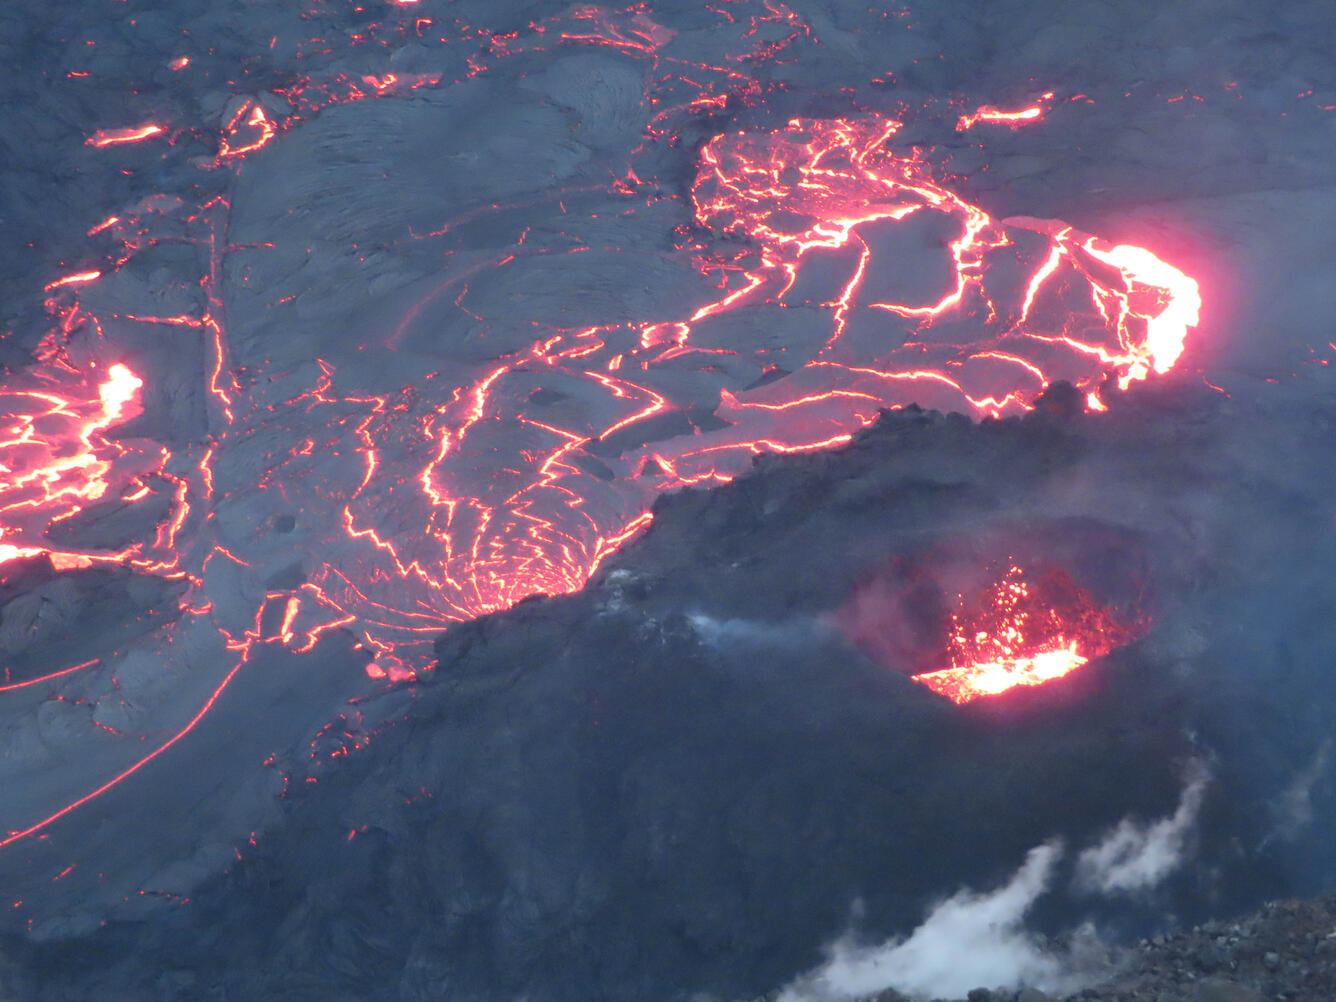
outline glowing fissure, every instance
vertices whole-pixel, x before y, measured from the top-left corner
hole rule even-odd
[[[704,145],[690,197],[694,230],[730,239],[693,239],[683,212],[680,251],[718,293],[693,299],[679,315],[562,329],[534,322],[534,341],[452,381],[435,371],[394,393],[356,393],[328,360],[295,372],[233,367],[221,286],[229,205],[221,196],[199,206],[158,194],[93,226],[89,232],[122,245],[104,266],[56,278],[45,287],[56,324],[37,349],[34,366],[0,391],[0,563],[48,557],[58,570],[117,565],[182,581],[179,620],[160,629],[163,650],[187,633],[213,636],[223,665],[205,713],[260,643],[306,652],[336,628],[355,631],[371,680],[405,681],[432,667],[431,640],[443,629],[536,595],[574,592],[614,552],[651,523],[650,504],[662,490],[730,482],[760,453],[824,449],[846,443],[884,409],[916,404],[983,417],[1023,413],[1049,382],[1069,379],[1098,410],[1100,388],[1110,377],[1122,386],[1173,366],[1201,303],[1195,282],[1145,249],[1107,244],[1056,221],[993,218],[936,181],[930,164],[894,147],[899,121],[870,114],[859,118],[791,121],[784,129],[720,134]],[[755,105],[766,95],[747,69],[811,35],[801,18],[776,0],[719,13],[737,33],[737,48],[718,64],[690,63],[662,52],[674,37],[639,5],[615,12],[589,6],[502,37],[467,28],[440,43],[486,43],[468,62],[468,79],[517,54],[573,45],[609,47],[646,66],[644,142],[676,142],[681,123],[732,100]],[[116,322],[155,324],[202,340],[209,435],[177,450],[113,432],[140,412],[143,384],[99,318],[81,305],[78,292],[158,241],[158,230],[202,244],[209,259],[199,311],[175,316],[121,315]],[[294,110],[286,117],[254,98],[236,98],[206,170],[229,170],[327,106],[450,84],[438,76],[384,74],[296,81],[280,92]],[[302,583],[280,591],[250,581],[256,604],[241,617],[223,612],[219,587],[232,597],[266,543],[258,535],[246,550],[220,528],[239,492],[272,491],[302,517]],[[100,503],[139,505],[156,499],[166,510],[149,536],[116,551],[56,545],[48,531]],[[1066,661],[1094,656],[1087,638],[1062,636],[1050,650],[1000,649],[969,661],[1009,676],[1050,674]],[[730,317],[751,309],[795,314],[810,341],[766,347],[729,343]],[[461,267],[406,312],[387,349],[434,296],[447,295],[464,312],[471,276],[533,253],[526,228],[493,261]],[[906,253],[925,255],[923,233],[941,235],[936,284],[898,288]],[[675,395],[684,365],[716,388],[718,402],[703,426]],[[653,203],[660,184],[631,167],[601,190],[632,208]],[[180,132],[158,124],[97,134],[97,145],[131,143]],[[544,411],[533,395],[578,386],[583,410]],[[286,450],[254,460],[248,451],[277,429],[292,432]],[[497,203],[441,223],[424,240],[488,213],[524,208]],[[425,40],[438,29],[422,17],[392,27]],[[10,823],[11,838],[38,830],[48,821]],[[589,185],[549,196],[565,212],[564,200]],[[668,418],[692,427],[663,433]]]
[[[990,123],[1001,124],[1016,128],[1042,119],[1046,110],[1045,105],[1054,98],[1054,92],[1046,92],[1036,104],[1016,110],[1006,110],[988,105],[981,106],[973,113],[961,115],[957,122],[956,131],[965,131],[980,123]]]
[[[957,605],[950,615],[952,627],[946,646],[947,667],[913,676],[915,680],[957,703],[966,703],[980,697],[999,694],[1013,688],[1033,686],[1059,678],[1137,637],[1141,626],[1121,623],[1057,567],[1046,568],[1040,575],[1029,574],[1018,564],[1008,561],[1004,570],[977,595],[957,595]]]

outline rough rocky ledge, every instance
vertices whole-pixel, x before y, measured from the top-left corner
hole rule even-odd
[[[965,1002],[1272,1002],[1330,1002],[1336,998],[1336,897],[1335,893],[1312,899],[1274,901],[1237,920],[1212,922],[1173,934],[1146,939],[1127,951],[1118,975],[1110,981],[1066,996],[1053,996],[1033,988],[999,990],[982,987],[970,992]],[[909,998],[891,989],[859,1000],[859,1002],[910,1002]]]

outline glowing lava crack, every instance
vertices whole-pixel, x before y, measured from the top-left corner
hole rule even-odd
[[[818,450],[846,443],[884,409],[914,404],[981,417],[1024,413],[1049,383],[1068,379],[1099,410],[1103,391],[1172,367],[1201,306],[1197,283],[1144,248],[1111,245],[1056,221],[993,218],[937,182],[930,164],[895,148],[900,122],[870,114],[854,119],[794,120],[781,130],[719,134],[702,148],[690,208],[672,205],[684,242],[675,260],[694,264],[701,281],[664,301],[692,303],[678,313],[581,326],[473,312],[469,282],[551,253],[588,251],[563,230],[540,248],[525,225],[512,245],[445,266],[436,289],[408,307],[386,347],[439,295],[482,328],[533,331],[527,347],[442,367],[393,393],[365,391],[349,363],[307,358],[286,371],[254,357],[235,364],[221,287],[227,255],[271,249],[226,243],[228,204],[220,198],[194,209],[160,195],[92,230],[125,243],[121,258],[48,284],[59,325],[42,344],[35,367],[0,390],[0,562],[47,556],[58,570],[112,564],[181,581],[180,619],[159,631],[157,648],[221,661],[210,704],[262,643],[309,652],[327,630],[348,628],[368,653],[368,676],[402,682],[431,667],[430,642],[444,628],[540,594],[579,590],[604,559],[646,527],[657,492],[730,481],[759,453]],[[209,434],[185,449],[114,437],[112,429],[139,413],[140,382],[105,326],[77,297],[158,239],[154,227],[208,251],[202,309],[172,317],[116,313],[116,324],[147,324],[203,347]],[[647,65],[644,108],[656,108],[626,174],[606,182],[599,195],[626,216],[677,198],[635,173],[635,158],[649,142],[673,138],[674,123],[733,99],[757,100],[739,66],[773,57],[806,29],[782,4],[767,2],[724,67],[659,57],[673,36],[637,8],[620,13],[581,8],[574,21],[533,24],[527,36],[497,36],[469,64],[469,78],[527,47],[600,46]],[[1029,607],[1030,592],[1013,567],[997,586],[985,628],[961,618],[947,669],[918,677],[953,698],[1048,679],[1105,650],[1111,623],[1072,634]],[[270,155],[302,118],[334,104],[448,84],[426,76],[307,83],[284,92],[296,111],[282,122],[253,101],[239,101],[208,170],[232,169],[251,156]],[[51,529],[99,504],[136,505],[153,496],[165,512],[151,536],[115,550],[54,544]],[[481,205],[464,220],[539,206],[564,214],[574,191],[554,190],[523,205]],[[108,144],[176,134],[155,127],[101,135]],[[50,820],[9,819],[11,838],[38,830]],[[782,29],[780,41],[760,42],[757,19]],[[286,543],[261,531],[288,518]],[[156,755],[193,728],[198,716],[151,752]],[[443,220],[432,239],[462,223]],[[114,683],[116,662],[99,666]]]

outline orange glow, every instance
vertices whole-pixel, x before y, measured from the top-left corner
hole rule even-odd
[[[218,154],[219,160],[244,156],[265,146],[277,133],[277,126],[267,118],[262,105],[247,101],[224,127],[224,134]]]
[[[965,131],[980,122],[1005,124],[1014,128],[1042,119],[1045,112],[1044,102],[1050,101],[1055,95],[1051,92],[1042,95],[1041,102],[1031,106],[1013,111],[1007,111],[988,105],[981,106],[972,114],[961,115],[957,122],[956,131]]]
[[[163,134],[165,130],[161,125],[150,124],[141,127],[120,129],[98,130],[85,140],[85,145],[97,147],[139,142],[157,135]]]
[[[53,323],[29,370],[0,386],[0,562],[46,558],[59,572],[110,566],[180,582],[179,621],[217,636],[231,670],[188,725],[132,768],[37,824],[17,824],[1,845],[42,829],[174,744],[204,715],[259,643],[305,653],[336,631],[349,630],[374,682],[407,683],[432,667],[431,640],[444,629],[537,595],[571,593],[652,522],[651,505],[661,491],[731,482],[761,454],[831,449],[847,443],[884,410],[916,404],[978,417],[1023,414],[1053,381],[1069,380],[1096,411],[1104,388],[1169,370],[1201,307],[1197,284],[1146,249],[1106,244],[1056,221],[994,218],[938,182],[931,167],[896,141],[901,122],[872,114],[847,119],[793,120],[780,129],[718,134],[702,147],[689,199],[677,197],[677,262],[700,273],[657,313],[562,329],[543,317],[492,316],[468,294],[471,275],[564,249],[542,244],[540,218],[475,266],[446,268],[436,290],[403,304],[395,337],[410,330],[437,295],[479,324],[533,330],[532,340],[486,360],[420,376],[398,389],[367,390],[353,361],[285,372],[254,356],[235,362],[222,294],[230,204],[220,195],[200,205],[153,195],[92,226],[102,265],[48,283]],[[461,222],[538,207],[579,215],[577,196],[613,196],[628,216],[665,186],[651,166],[682,137],[682,123],[766,99],[752,69],[811,32],[781,0],[763,0],[750,14],[730,4],[735,36],[715,63],[691,63],[662,51],[674,36],[641,4],[619,11],[581,5],[502,36],[406,15],[362,28],[347,43],[384,42],[394,30],[465,45],[469,78],[514,55],[563,45],[600,46],[642,64],[648,135],[663,143],[653,158],[634,150],[616,178],[556,189],[525,203],[480,205],[459,219],[431,220],[414,239],[448,240]],[[297,79],[273,90],[285,103],[239,98],[221,128],[211,169],[230,170],[332,104],[394,98],[443,81],[441,76],[391,73],[368,54],[359,73]],[[129,322],[200,344],[206,429],[193,444],[169,447],[126,434],[152,376],[113,342]],[[201,305],[188,313],[150,307],[99,319],[79,291],[162,239],[156,225],[199,248]],[[974,669],[976,692],[998,689],[992,678],[1038,678],[1099,651],[1087,633],[1032,630],[1043,617],[1029,612],[1024,644],[952,650],[945,672]],[[97,505],[154,505],[152,527],[117,551],[72,543]],[[271,545],[292,546],[302,582],[279,592],[257,584],[241,604],[209,589],[262,575]],[[922,285],[907,283],[899,254],[905,229],[931,254]],[[1030,108],[1007,112],[984,106],[969,121],[1019,125],[1042,118],[1050,93]],[[168,130],[155,124],[94,134],[91,147],[145,141]],[[262,513],[254,526],[224,529],[230,500],[244,497]],[[258,438],[273,442],[261,459],[238,460]],[[331,52],[334,42],[312,37],[305,52]],[[51,682],[90,663],[23,683]],[[180,637],[163,628],[163,651]]]
[[[87,567],[97,560],[114,563],[145,550],[140,546],[114,553],[68,553],[52,547],[43,532],[48,525],[80,513],[84,506],[105,496],[113,483],[124,484],[152,468],[150,456],[106,442],[104,432],[138,414],[142,381],[122,363],[112,365],[95,388],[61,383],[55,376],[21,390],[18,386],[0,388],[0,513],[0,563],[44,554],[61,568]]]
[[[45,285],[43,291],[51,291],[62,286],[82,284],[94,281],[101,277],[101,271],[93,270],[63,277]]]
[[[882,410],[916,402],[980,416],[1022,412],[1053,378],[1072,378],[1097,410],[1096,385],[1111,373],[1123,384],[1171,365],[1200,304],[1195,283],[1142,248],[1107,246],[1062,224],[1018,218],[998,222],[933,181],[921,165],[892,151],[899,122],[873,118],[793,122],[779,132],[723,135],[706,144],[692,195],[698,227],[747,235],[760,250],[753,261],[702,266],[719,277],[720,293],[680,318],[585,329],[547,337],[418,411],[423,461],[409,477],[382,457],[388,442],[404,441],[400,417],[416,410],[415,395],[342,397],[333,391],[334,368],[321,361],[318,385],[295,396],[292,405],[346,414],[361,472],[357,481],[329,492],[348,499],[329,519],[362,557],[344,573],[319,565],[309,578],[316,603],[291,603],[273,639],[292,646],[310,642],[321,621],[359,619],[365,643],[388,654],[396,636],[407,640],[540,593],[577,590],[606,556],[648,523],[648,517],[617,503],[599,515],[586,496],[592,486],[575,458],[589,442],[605,443],[672,410],[672,401],[655,386],[655,367],[695,354],[728,350],[694,345],[697,329],[721,314],[782,302],[794,290],[807,261],[822,253],[853,251],[847,273],[818,308],[829,326],[824,345],[790,377],[749,391],[721,390],[715,414],[727,427],[631,451],[620,487],[646,509],[655,490],[732,480],[757,453],[810,451],[843,445]],[[10,559],[44,553],[68,568],[119,558],[159,572],[180,567],[172,548],[189,515],[189,498],[214,499],[220,442],[215,439],[193,460],[194,480],[175,479],[173,512],[152,545],[116,554],[64,553],[10,530],[2,552]],[[869,288],[895,267],[873,250],[886,229],[932,215],[957,233],[946,245],[947,283],[918,301],[896,301]],[[592,427],[570,427],[528,416],[507,389],[535,366],[596,387],[608,402],[605,416]],[[203,329],[211,352],[208,380],[224,429],[233,427],[246,400],[228,365],[226,332],[212,314],[127,318]],[[1050,238],[1046,254],[1032,263],[1028,282],[999,294],[988,286],[987,260],[1010,247],[1009,228],[1032,229]],[[98,388],[98,415],[78,437],[90,440],[128,417],[143,384],[124,366],[112,366]],[[278,134],[262,107],[248,100],[227,123],[221,156],[242,157]],[[928,346],[917,342],[939,319],[967,311],[994,325],[977,344]],[[517,426],[536,436],[517,462],[499,462],[487,481],[474,472],[494,433]],[[378,528],[378,511],[392,497],[397,510],[410,499],[406,485],[415,485],[425,534],[401,539]],[[904,332],[887,351],[852,352],[844,345],[854,324],[867,325],[879,310]],[[1049,302],[1055,289],[1075,282],[1091,290],[1081,302],[1098,307],[1094,319],[1075,324]],[[80,497],[94,501],[107,491],[106,468],[84,457],[76,462],[94,474]],[[1082,257],[1112,266],[1123,280],[1109,288],[1096,283]],[[657,37],[651,24],[635,20],[614,29],[619,41]],[[310,438],[292,450],[291,471],[307,468],[315,455]],[[40,505],[49,520],[73,515],[50,495]],[[141,475],[125,498],[142,499],[152,494]],[[50,287],[92,281],[97,271],[61,278]],[[377,88],[398,84],[388,75],[365,80]],[[231,555],[218,544],[201,552]],[[325,614],[306,624],[309,608]]]
[[[6,837],[0,839],[0,848],[40,831],[59,819],[97,797],[139,770],[177,743],[198,725],[230,684],[248,658],[244,655],[213,690],[201,708],[175,733],[151,752],[145,755],[95,789],[71,802],[59,810],[20,830],[11,831]]]
[[[42,676],[15,683],[0,685],[0,692],[4,692],[28,687],[45,683],[99,663],[100,658],[93,658],[79,664],[42,675]]]
[[[1096,238],[1090,238],[1082,248],[1090,255],[1119,269],[1131,287],[1138,284],[1167,290],[1169,303],[1158,313],[1151,315],[1140,314],[1146,325],[1146,334],[1139,351],[1140,360],[1129,373],[1130,378],[1139,378],[1146,365],[1161,374],[1168,372],[1181,355],[1188,329],[1198,323],[1201,304],[1199,286],[1195,281],[1144,248],[1128,245],[1117,245],[1106,251],[1098,250]]]
[[[118,363],[109,367],[107,380],[99,386],[99,397],[102,405],[105,425],[106,428],[119,423],[123,420],[122,414],[127,406],[138,399],[138,394],[144,382],[122,364]]]
[[[951,613],[952,630],[946,646],[950,667],[912,676],[917,681],[959,704],[1019,687],[1036,686],[1064,676],[1134,638],[1140,630],[1121,624],[1061,570],[1052,567],[1032,580],[1019,565],[1009,562],[1005,572],[976,596],[957,595],[957,606]]]

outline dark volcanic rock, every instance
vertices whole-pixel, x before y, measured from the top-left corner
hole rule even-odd
[[[1115,979],[1063,997],[1064,1002],[1264,1002],[1281,999],[1296,1002],[1327,1002],[1336,997],[1336,894],[1313,899],[1270,902],[1257,911],[1229,921],[1216,921],[1171,935],[1143,941],[1124,956],[1124,965]],[[989,1002],[1045,1002],[1050,996],[1030,987],[1018,991],[993,990],[988,996]],[[1221,973],[1198,979],[1193,972],[1203,968],[1206,958],[1218,956],[1223,945],[1228,958]],[[884,993],[858,1000],[862,1002],[881,1002]],[[975,994],[970,992],[967,1002],[974,1002]]]
[[[889,415],[846,450],[796,459],[766,459],[728,488],[664,498],[648,536],[613,559],[582,594],[533,601],[453,630],[438,641],[439,668],[393,713],[371,701],[368,718],[398,718],[361,750],[290,790],[283,821],[184,911],[135,924],[115,923],[85,941],[19,949],[24,969],[40,973],[46,998],[160,998],[141,971],[187,971],[216,998],[509,999],[751,997],[811,967],[860,901],[863,929],[883,935],[908,933],[935,900],[961,886],[992,887],[1034,846],[1054,836],[1085,846],[1123,817],[1160,818],[1173,811],[1185,758],[1209,754],[1214,775],[1193,841],[1194,862],[1149,899],[1093,901],[1057,887],[1035,908],[1035,924],[1058,931],[1095,911],[1118,929],[1153,930],[1169,912],[1194,922],[1333,874],[1325,842],[1279,834],[1268,804],[1309,760],[1334,703],[1319,651],[1331,649],[1329,539],[1299,519],[1308,489],[1292,472],[1329,462],[1330,440],[1316,429],[1271,457],[1236,402],[1169,382],[1098,418],[1048,415],[980,425],[914,410]],[[856,587],[900,556],[990,557],[1009,547],[1059,561],[1110,602],[1140,579],[1150,634],[1058,682],[959,707],[857,651],[831,623]],[[1145,977],[1186,1001],[1209,978],[1274,991],[1326,982],[1333,962],[1319,919],[1278,906],[1247,926],[1204,927],[1143,948]],[[1285,497],[1292,522],[1246,533]],[[1156,998],[1133,982],[1097,999]],[[1308,803],[1315,818],[1330,815],[1316,780]],[[1230,479],[1243,455],[1251,473]]]

